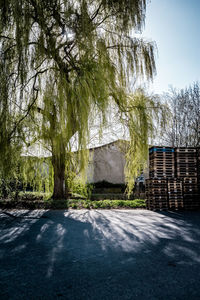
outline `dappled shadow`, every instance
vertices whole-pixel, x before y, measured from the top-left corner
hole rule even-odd
[[[142,210],[95,210],[45,211],[41,210],[33,211],[16,211],[10,211],[8,215],[0,213],[1,222],[0,227],[0,264],[2,272],[0,274],[0,293],[1,299],[39,299],[53,299],[60,297],[67,299],[162,299],[170,298],[183,299],[191,298],[198,299],[200,288],[198,282],[200,278],[200,213],[190,213],[162,212],[158,213]]]

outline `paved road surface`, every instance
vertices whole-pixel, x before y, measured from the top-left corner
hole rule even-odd
[[[33,211],[21,210],[12,210],[7,213],[0,211],[0,299],[23,299],[27,300],[36,299],[82,299],[121,300],[132,299],[165,299],[169,300],[174,299],[200,299],[200,212],[175,213],[159,212],[153,212],[142,210],[87,210],[51,211],[37,210]]]

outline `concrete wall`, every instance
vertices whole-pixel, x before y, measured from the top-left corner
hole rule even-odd
[[[87,181],[95,183],[95,182],[106,181],[112,183],[125,183],[124,169],[125,165],[125,159],[124,155],[120,150],[120,148],[117,141],[109,144],[90,150],[90,161],[87,174]]]

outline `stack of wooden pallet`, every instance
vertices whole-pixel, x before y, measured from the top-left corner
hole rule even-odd
[[[147,179],[146,182],[146,189],[147,203],[147,207],[152,210],[163,209],[167,209],[168,207],[167,187],[167,180],[165,179]]]
[[[182,147],[180,148],[175,148],[176,166],[176,177],[180,178],[187,177],[197,177],[197,148],[192,147],[184,148],[186,147]]]
[[[197,150],[197,177],[200,184],[200,147],[198,147]]]
[[[200,197],[198,181],[197,177],[184,177],[183,180],[183,186],[184,204],[184,208],[188,210],[195,209],[200,207]]]
[[[173,148],[167,147],[153,147],[149,149],[149,178],[146,182],[146,188],[147,208],[150,209],[193,209],[200,208],[200,148],[190,147]]]
[[[182,178],[183,183],[183,187],[184,207],[186,209],[195,209],[199,207],[200,205],[198,179],[198,149],[194,147],[190,147],[186,148],[184,147],[180,147],[182,148],[176,148],[175,150],[176,164],[176,175],[178,178]]]
[[[167,178],[174,178],[175,174],[175,162],[174,149],[170,147],[151,147],[149,150],[149,178],[146,182],[146,188],[147,208],[152,210],[163,209],[168,209],[169,206],[168,201],[168,185]]]
[[[183,202],[182,182],[182,180],[178,178],[172,178],[168,179],[168,205],[169,209],[182,209],[184,205]]]
[[[168,178],[172,177],[173,178],[175,176],[174,149],[170,147],[151,147],[149,151],[149,174],[150,178],[161,178],[165,177]]]

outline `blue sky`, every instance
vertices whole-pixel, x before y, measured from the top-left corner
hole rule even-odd
[[[147,5],[145,30],[143,32],[142,36],[149,40],[155,41],[157,45],[158,53],[156,60],[157,74],[152,85],[148,88],[157,93],[161,93],[167,91],[170,85],[176,88],[184,88],[189,85],[198,80],[200,81],[200,0],[151,0]]]

